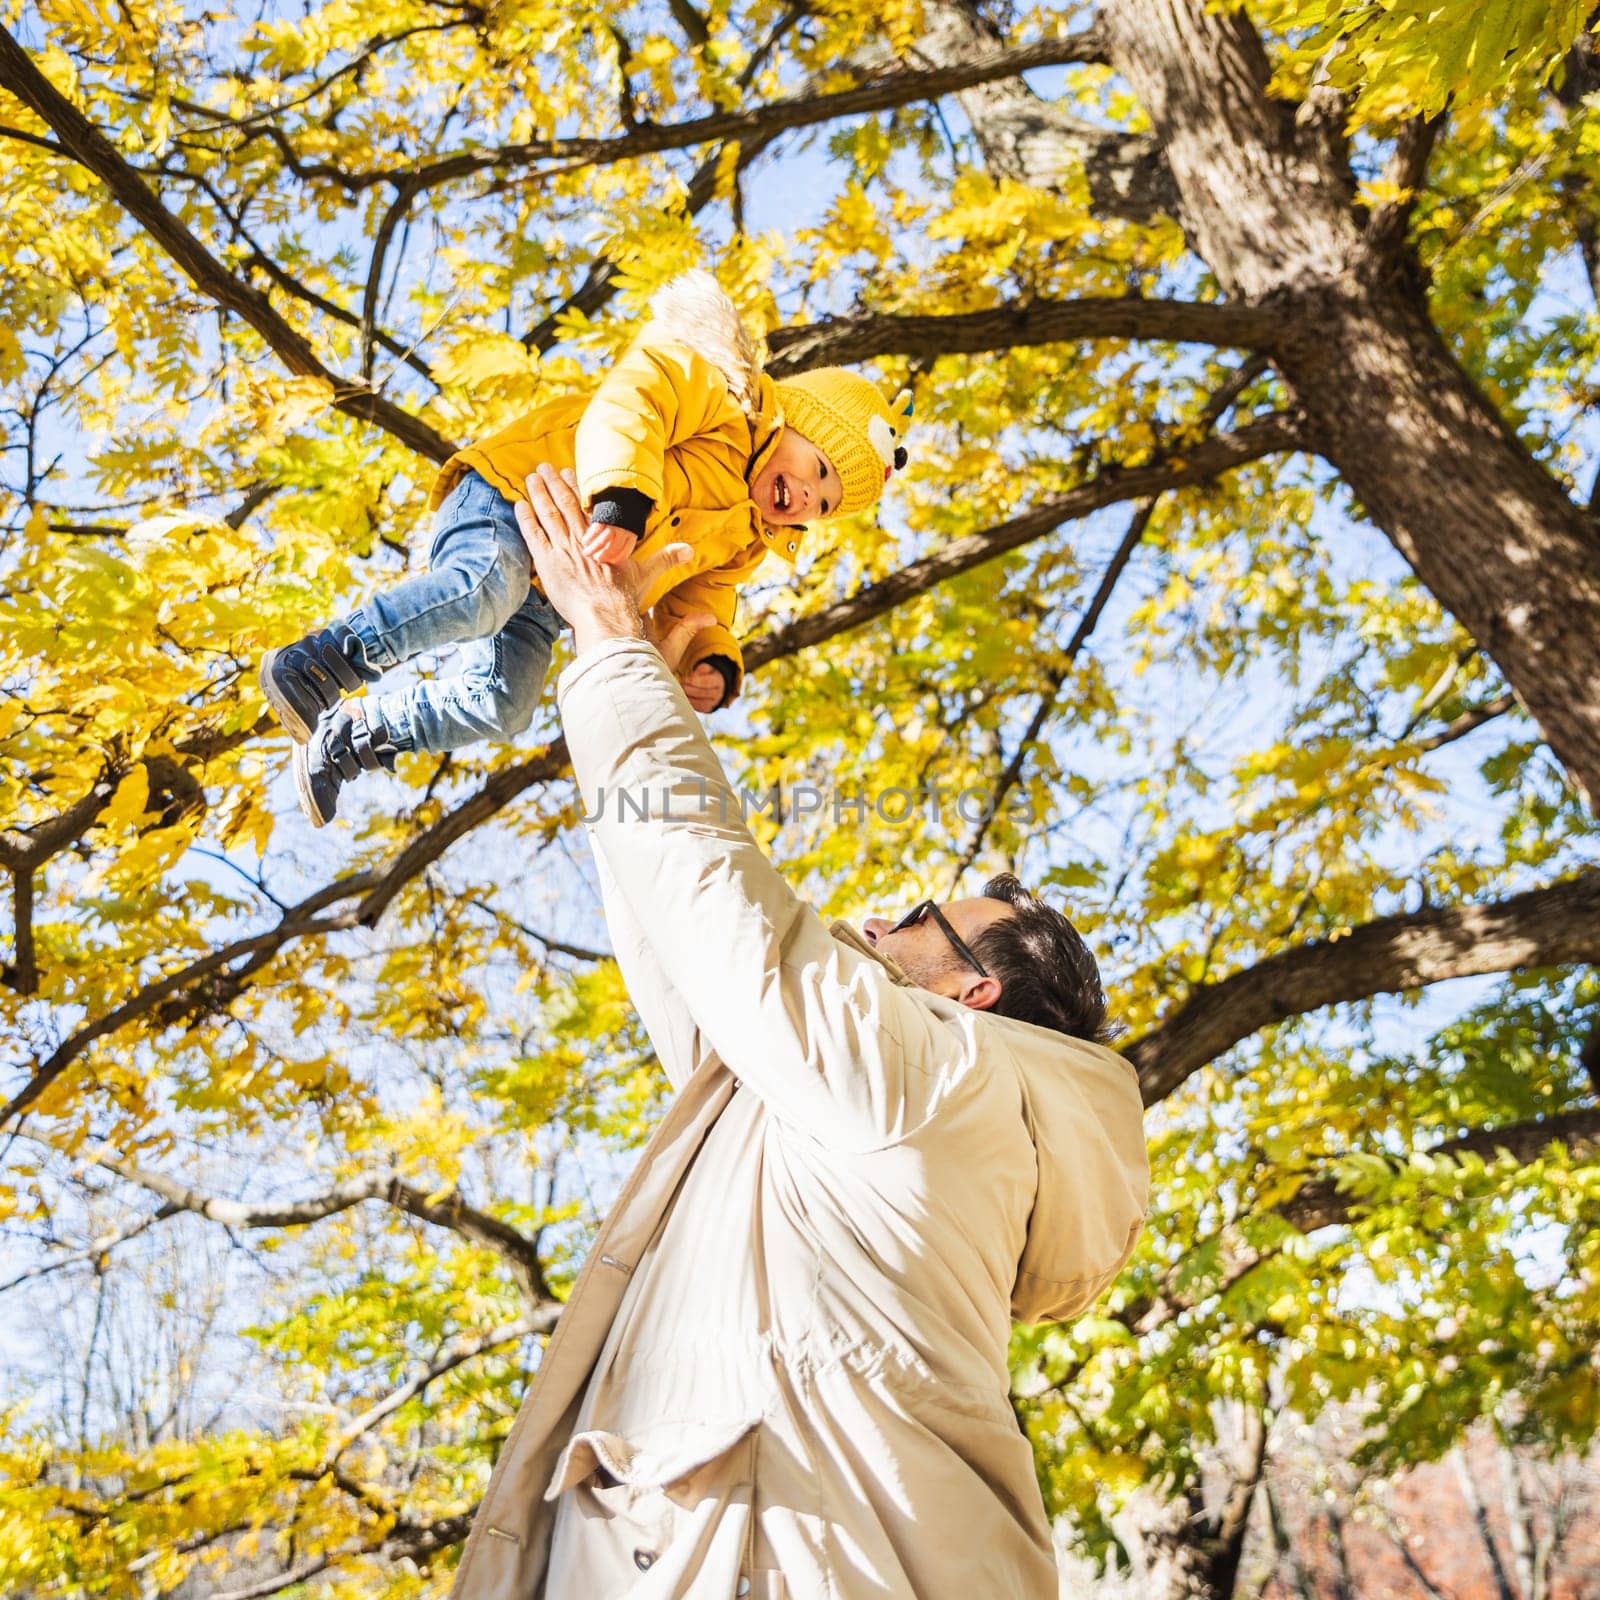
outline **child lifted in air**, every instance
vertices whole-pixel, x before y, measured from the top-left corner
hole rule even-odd
[[[334,817],[341,788],[364,770],[390,769],[402,751],[444,752],[490,738],[512,740],[530,724],[562,620],[530,576],[530,562],[513,507],[538,464],[575,469],[579,493],[591,519],[584,547],[591,559],[614,564],[686,543],[691,558],[659,572],[638,600],[662,634],[698,615],[716,618],[693,634],[678,667],[687,696],[702,714],[726,705],[739,690],[743,660],[732,627],[738,591],[771,548],[793,565],[806,522],[850,515],[875,504],[892,472],[904,464],[909,399],[890,407],[872,383],[843,369],[822,369],[777,382],[762,372],[758,349],[732,303],[710,274],[696,270],[671,281],[652,298],[649,321],[592,396],[552,401],[446,462],[429,501],[437,513],[427,572],[408,579],[320,630],[264,657],[259,678],[266,698],[293,739],[297,793],[308,819],[318,828]],[[413,657],[450,643],[463,644],[463,665],[456,675],[341,705],[342,697]]]

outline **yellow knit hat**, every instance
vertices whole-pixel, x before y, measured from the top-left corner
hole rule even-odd
[[[777,382],[776,390],[784,422],[822,450],[840,477],[840,502],[826,513],[829,520],[859,512],[876,503],[892,473],[906,464],[903,442],[911,414],[911,397],[903,393],[891,406],[875,385],[857,374],[840,368],[822,368]]]

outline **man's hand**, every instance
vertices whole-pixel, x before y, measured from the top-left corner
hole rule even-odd
[[[637,536],[629,530],[608,523],[590,523],[583,537],[582,547],[585,554],[592,560],[604,565],[620,565],[631,557],[639,541]]]
[[[717,622],[715,616],[707,611],[688,614],[667,626],[653,611],[647,622],[647,635],[672,671],[677,675],[694,710],[703,715],[715,710],[721,702],[726,688],[721,672],[707,660],[688,673],[681,670],[683,657],[698,633]]]
[[[680,680],[691,705],[696,712],[705,715],[716,710],[720,704],[726,691],[726,685],[722,673],[707,660],[702,662],[686,675],[680,675]]]
[[[664,570],[689,560],[689,546],[674,543],[642,562],[627,560],[616,566],[602,564],[584,553],[584,536],[589,525],[577,493],[575,475],[569,471],[560,474],[544,463],[524,481],[528,499],[516,503],[517,520],[536,572],[550,602],[572,625],[578,654],[604,639],[646,636],[636,600]]]

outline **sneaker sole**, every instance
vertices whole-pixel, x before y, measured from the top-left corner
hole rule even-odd
[[[312,729],[277,688],[273,679],[273,669],[280,650],[270,650],[263,656],[258,676],[260,687],[269,705],[279,721],[295,742],[300,745],[308,744],[312,736]]]
[[[331,818],[323,815],[316,802],[310,780],[308,751],[305,745],[297,744],[293,752],[293,766],[298,803],[303,813],[314,828],[322,829]]]

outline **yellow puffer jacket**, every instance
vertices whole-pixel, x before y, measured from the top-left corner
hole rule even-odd
[[[655,503],[636,553],[644,557],[675,541],[690,545],[691,561],[665,572],[640,598],[641,611],[653,608],[663,629],[699,611],[714,615],[717,623],[695,632],[678,670],[685,673],[714,654],[731,658],[737,676],[724,705],[742,682],[743,659],[733,628],[739,586],[751,578],[770,549],[793,564],[804,529],[766,525],[749,493],[749,484],[777,444],[782,422],[773,383],[754,363],[752,349],[729,338],[719,346],[716,315],[694,318],[666,291],[653,304],[654,318],[593,394],[551,402],[449,459],[439,474],[430,502],[436,509],[467,470],[476,471],[512,500],[525,498],[524,481],[541,462],[575,471],[585,507],[607,490],[622,487],[645,493]],[[729,317],[737,318],[731,304],[713,282],[712,289]]]

